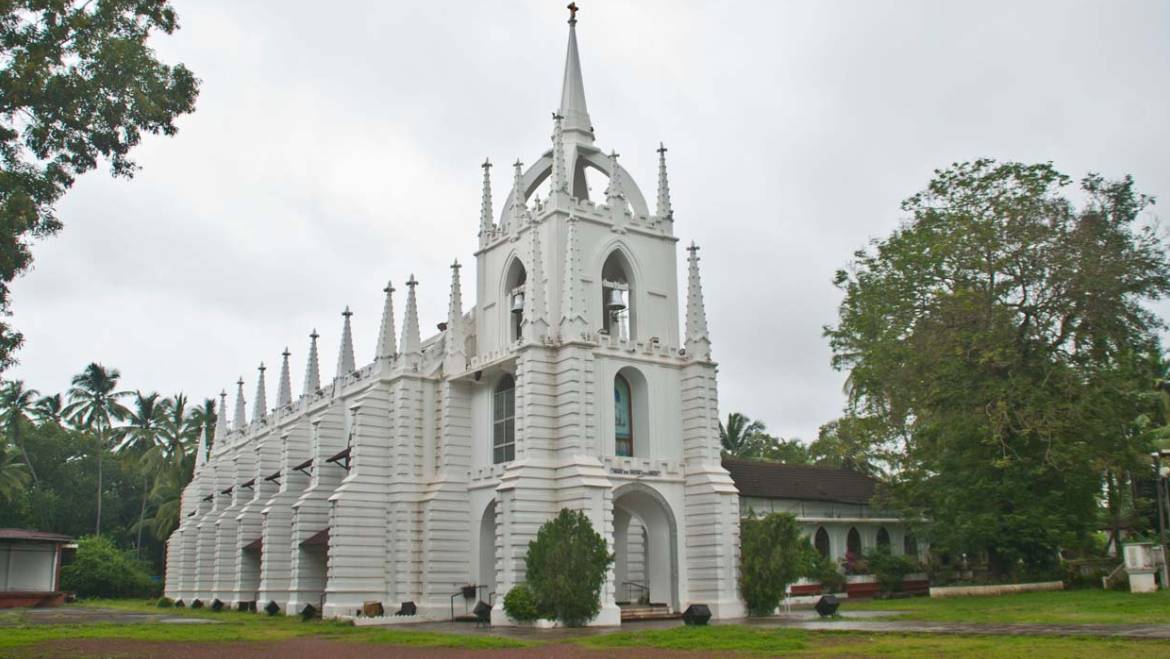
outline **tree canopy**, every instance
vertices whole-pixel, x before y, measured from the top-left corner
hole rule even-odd
[[[836,283],[844,293],[837,324],[826,329],[836,369],[848,371],[849,406],[838,427],[893,467],[895,499],[912,515],[929,520],[930,540],[941,550],[984,552],[994,569],[1039,568],[1054,561],[1057,548],[1073,546],[1095,528],[1100,491],[1142,468],[1145,446],[1138,419],[1149,412],[1161,323],[1147,304],[1170,293],[1170,270],[1165,243],[1143,213],[1155,200],[1137,192],[1130,177],[1111,182],[1092,173],[1078,187],[1050,164],[1001,163],[981,159],[937,172],[927,188],[902,204],[909,217],[892,235],[856,253],[848,268],[837,272]]]
[[[28,240],[50,236],[62,227],[53,207],[79,175],[95,168],[102,159],[108,160],[113,176],[131,177],[137,166],[129,155],[145,134],[176,134],[176,118],[193,110],[199,82],[185,66],[160,63],[147,41],[154,32],[171,33],[178,27],[175,11],[166,0],[11,0],[0,4],[0,184],[0,316],[9,314],[9,284],[32,264]],[[0,370],[10,365],[22,336],[0,320]]]

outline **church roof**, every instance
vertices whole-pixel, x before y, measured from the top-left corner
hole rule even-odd
[[[725,458],[722,462],[724,468],[728,470],[741,496],[777,499],[790,499],[857,504],[868,504],[875,493],[877,480],[869,476],[844,469]]]

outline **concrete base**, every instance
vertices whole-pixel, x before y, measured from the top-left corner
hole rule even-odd
[[[1151,593],[1157,591],[1157,586],[1155,578],[1154,571],[1139,570],[1130,570],[1128,574],[1130,589],[1131,593]]]

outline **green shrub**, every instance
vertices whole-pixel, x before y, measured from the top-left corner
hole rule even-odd
[[[595,531],[587,516],[581,511],[562,509],[558,516],[541,527],[535,540],[530,542],[525,560],[528,586],[535,598],[538,612],[550,614],[567,626],[580,626],[594,618],[600,610],[600,593],[608,570],[614,559],[609,552],[604,538]]]
[[[920,570],[918,562],[909,556],[893,554],[888,546],[879,546],[866,555],[866,560],[870,569],[877,579],[880,590],[884,593],[891,593],[901,590],[903,580],[906,575]]]
[[[88,536],[80,539],[74,561],[61,570],[62,589],[76,593],[80,597],[148,597],[158,595],[159,586],[151,580],[145,563],[134,558],[131,554],[116,547],[108,538],[100,536]]]
[[[156,606],[159,608],[171,608],[175,606],[175,601],[168,597],[164,596],[157,599]]]
[[[739,579],[741,594],[751,615],[770,615],[779,605],[785,594],[788,585],[795,581],[809,564],[807,539],[802,540],[795,516],[785,513],[772,513],[757,519],[754,514],[741,520],[741,567]]]
[[[845,592],[846,578],[840,571],[837,563],[827,556],[822,556],[809,542],[805,537],[803,544],[802,551],[807,558],[802,571],[801,576],[820,583],[822,588],[822,592],[829,593]]]
[[[514,620],[520,622],[532,622],[544,616],[540,610],[535,596],[531,589],[524,582],[513,587],[505,596],[503,604],[505,612]]]

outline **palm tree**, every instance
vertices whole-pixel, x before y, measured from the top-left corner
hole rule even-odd
[[[158,393],[144,394],[140,391],[135,391],[133,410],[126,415],[126,424],[114,430],[112,434],[115,439],[119,440],[115,450],[119,452],[129,452],[132,459],[137,458],[137,466],[142,478],[142,492],[135,547],[136,553],[140,552],[142,531],[147,503],[150,492],[150,476],[154,471],[151,464],[143,458],[160,447],[160,430],[166,414],[166,401],[160,402]]]
[[[720,420],[719,429],[723,452],[728,455],[736,457],[748,457],[753,447],[752,440],[766,431],[766,427],[762,422],[753,420],[737,411],[729,414],[726,426]]]
[[[16,461],[16,450],[5,443],[0,442],[0,502],[11,501],[24,489],[29,479],[29,474],[25,465]]]
[[[131,394],[124,391],[115,391],[121,373],[115,369],[107,369],[98,363],[92,363],[72,379],[72,385],[68,393],[69,403],[63,414],[76,426],[94,433],[97,443],[98,476],[97,481],[97,509],[95,534],[100,536],[102,511],[102,460],[113,421],[123,418],[129,411],[118,401]]]
[[[125,415],[125,425],[114,429],[110,437],[118,442],[114,450],[119,451],[129,450],[140,454],[152,448],[157,444],[165,410],[158,393],[153,392],[145,395],[140,391],[135,391],[134,396],[133,409]]]
[[[190,430],[187,436],[197,438],[201,430],[205,430],[210,441],[214,434],[214,430],[217,420],[217,406],[214,398],[206,398],[200,405],[192,409],[188,419]]]
[[[33,409],[34,401],[39,394],[36,390],[24,388],[24,383],[20,379],[6,382],[0,390],[0,416],[6,432],[13,445],[19,449],[34,484],[38,482],[37,475],[28,455],[27,451],[20,438],[20,424],[29,422],[28,415]]]
[[[164,402],[166,408],[162,428],[163,441],[144,458],[144,464],[149,463],[151,472],[155,475],[151,498],[155,505],[155,512],[149,524],[157,539],[165,539],[178,524],[183,489],[190,480],[194,465],[196,437],[205,429],[205,421],[214,426],[215,403],[210,399],[187,412],[185,395],[180,394]]]
[[[60,424],[62,420],[64,402],[61,394],[44,395],[39,399],[32,410],[34,415],[41,424],[48,423]]]

